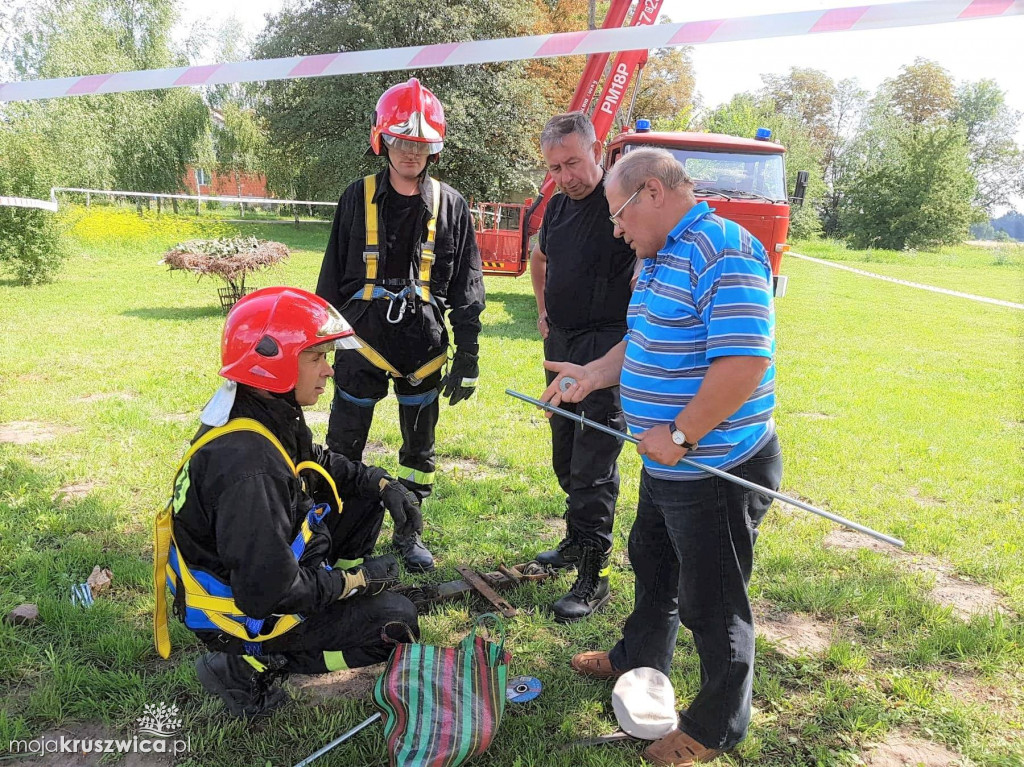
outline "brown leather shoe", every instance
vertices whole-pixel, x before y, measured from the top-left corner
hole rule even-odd
[[[612,664],[609,658],[609,653],[604,651],[587,651],[575,655],[571,661],[571,667],[582,675],[597,679],[615,679],[622,675],[624,671],[616,669]]]
[[[650,745],[644,752],[644,756],[650,763],[664,767],[693,767],[696,763],[711,761],[724,752],[705,747],[687,734],[679,730],[675,730],[664,737]]]

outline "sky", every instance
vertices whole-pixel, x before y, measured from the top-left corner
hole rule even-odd
[[[818,68],[836,79],[857,78],[862,87],[872,90],[919,56],[938,61],[959,81],[993,78],[1006,93],[1008,104],[1024,113],[1024,67],[1020,63],[1021,42],[1024,38],[1024,16],[920,27],[714,44],[694,47],[693,55],[698,89],[704,106],[713,107],[728,100],[736,93],[760,88],[762,74],[785,73],[793,66]],[[674,22],[830,8],[856,4],[855,0],[776,0],[770,4],[760,0],[718,0],[714,5],[683,0],[665,0],[661,12]],[[233,14],[252,37],[264,27],[264,15],[280,10],[287,0],[181,0],[184,24],[206,19],[213,28]],[[1017,140],[1024,146],[1024,119]],[[879,5],[893,0],[876,0]]]

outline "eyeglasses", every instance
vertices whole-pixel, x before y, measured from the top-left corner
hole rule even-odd
[[[618,218],[622,212],[646,186],[646,182],[643,183],[623,204],[615,213],[610,215],[609,219],[614,226],[619,227],[620,225]]]

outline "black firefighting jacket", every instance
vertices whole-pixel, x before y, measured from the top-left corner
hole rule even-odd
[[[480,315],[485,305],[481,261],[469,208],[463,196],[446,184],[440,183],[441,196],[436,227],[435,258],[431,273],[430,290],[438,305],[441,317],[447,311],[456,347],[475,353],[480,329]],[[350,184],[340,198],[315,292],[340,310],[349,322],[356,325],[368,302],[351,299],[365,285],[365,266],[363,256],[366,235],[365,224],[364,182],[360,179]],[[386,241],[388,173],[387,169],[378,174],[374,199],[380,211],[382,261],[388,257],[383,245]],[[417,226],[421,241],[425,239],[431,210],[430,185],[425,180],[419,185],[423,204]],[[418,251],[414,271],[419,272]]]
[[[307,494],[283,460],[281,454],[265,437],[253,432],[233,432],[220,437],[198,451],[188,463],[188,487],[183,505],[173,518],[174,536],[180,551],[191,570],[203,570],[230,586],[236,603],[247,616],[258,619],[277,614],[299,613],[308,616],[324,609],[341,596],[344,584],[342,572],[325,570],[317,561],[298,563],[290,547],[306,515],[316,501],[337,505],[323,479],[311,472],[304,472],[311,494]],[[379,480],[387,475],[383,469],[367,466],[325,449],[315,449],[300,406],[280,397],[263,398],[247,386],[239,386],[231,418],[252,418],[276,436],[295,463],[313,459],[325,467],[335,481],[342,501],[355,496],[379,498]]]

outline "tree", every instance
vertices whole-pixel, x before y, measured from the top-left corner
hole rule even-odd
[[[190,160],[207,129],[208,116],[199,93],[181,89],[63,99],[13,105],[7,110],[10,120],[28,125],[27,130],[44,142],[59,173],[55,177],[59,185],[124,188],[135,191],[167,192],[180,190],[185,161]],[[172,49],[171,31],[175,18],[175,0],[40,0],[19,27],[13,57],[15,69],[22,78],[47,78],[172,66],[186,61]]]
[[[880,95],[887,98],[898,116],[914,124],[941,122],[949,119],[956,105],[955,87],[954,82],[948,71],[935,62],[919,57],[912,64],[903,66],[900,73],[896,78],[886,81],[880,90]]]
[[[833,116],[834,104],[837,94],[837,87],[833,80],[823,72],[815,69],[792,67],[788,75],[761,75],[764,86],[761,96],[774,104],[777,110],[798,120],[805,125],[813,138],[824,145],[833,139]]]
[[[586,58],[581,56],[563,56],[530,60],[526,65],[527,76],[532,81],[539,83],[546,105],[546,111],[551,114],[560,113],[567,110],[582,74]],[[578,31],[588,24],[588,6],[593,9],[594,1],[580,0],[535,0],[530,34],[549,34],[570,31]]]
[[[295,193],[323,198],[335,198],[355,176],[381,169],[381,160],[366,157],[371,115],[379,95],[391,85],[417,75],[445,105],[448,127],[445,150],[436,173],[468,196],[495,199],[519,198],[532,190],[538,154],[536,135],[546,113],[537,87],[525,77],[525,67],[519,62],[297,80],[268,83],[259,112],[268,125],[270,142],[279,146],[292,164]],[[447,42],[524,34],[531,28],[533,4],[528,0],[456,0],[442,4],[425,4],[416,0],[306,0],[275,15],[256,44],[257,56],[266,57]],[[274,188],[283,188],[286,181],[273,175],[269,180]]]
[[[991,215],[996,208],[1008,205],[1015,195],[1024,195],[1024,152],[1017,146],[1015,137],[1022,113],[1012,110],[1005,102],[1005,94],[992,79],[960,84],[956,93],[956,103],[951,116],[953,122],[962,127],[969,146],[970,168],[978,183],[974,203]]]
[[[214,128],[214,143],[219,168],[232,174],[235,180],[237,196],[241,196],[240,174],[261,172],[265,170],[263,160],[266,150],[266,134],[255,113],[242,108],[236,103],[229,101],[222,108],[223,124]]]
[[[970,171],[967,141],[961,128],[944,124],[914,124],[892,114],[876,113],[871,115],[856,145],[842,204],[842,226],[855,246],[894,249],[930,247],[963,241],[973,218],[972,198],[975,184]]]
[[[51,281],[69,254],[68,245],[63,235],[64,225],[58,214],[46,210],[0,206],[0,268],[12,274],[16,282],[25,285]],[[0,195],[37,198],[48,197],[50,187],[53,183],[52,164],[45,160],[45,145],[38,136],[32,134],[23,127],[16,131],[10,124],[0,123],[0,158],[17,157],[18,162],[0,162]]]
[[[650,52],[647,64],[643,72],[640,91],[637,95],[633,118],[644,117],[662,123],[677,119],[682,114],[692,113],[695,99],[695,76],[691,54],[692,47],[654,49]],[[619,112],[621,119],[626,120],[626,113]]]
[[[823,173],[826,190],[818,204],[823,233],[827,237],[840,237],[840,213],[846,173],[850,165],[847,161],[849,151],[854,141],[858,120],[866,101],[867,94],[854,79],[846,79],[837,83],[833,97],[828,139],[823,148]]]

